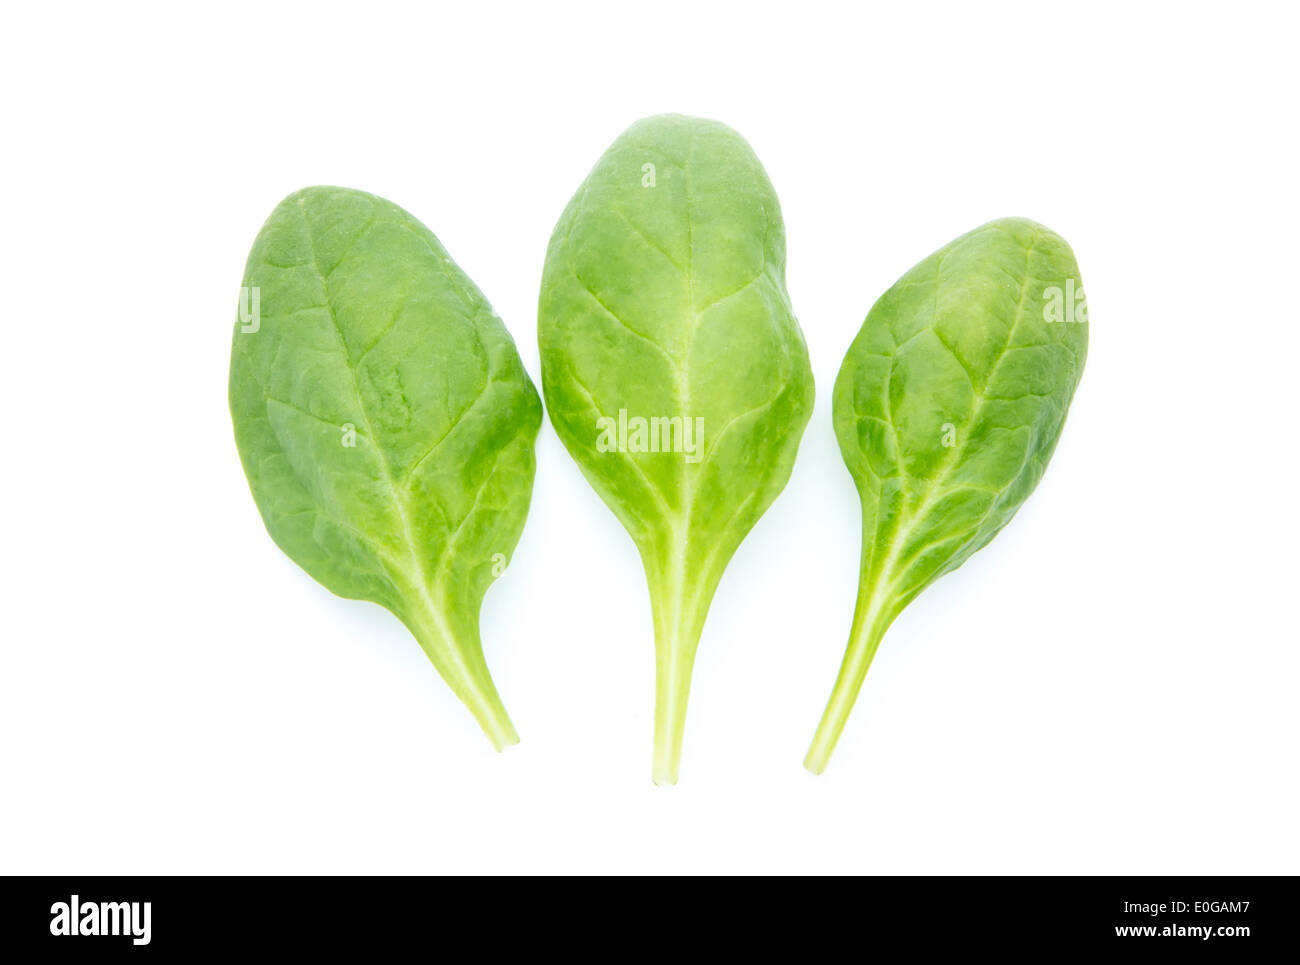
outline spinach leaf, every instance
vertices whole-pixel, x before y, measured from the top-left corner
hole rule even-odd
[[[784,227],[775,193],[758,159],[742,137],[721,123],[679,116],[656,116],[633,125],[603,155],[560,217],[549,246],[540,296],[539,325],[544,394],[555,430],[585,476],[627,529],[641,552],[651,597],[657,655],[654,778],[660,784],[676,782],[692,666],[707,610],[724,569],[744,537],[786,484],[813,405],[813,385],[806,347],[786,291]]]
[[[1074,256],[1064,239],[1042,226],[1020,218],[989,223],[959,238],[913,267],[875,303],[844,359],[833,393],[834,424],[843,456],[860,493],[862,508],[862,549],[860,587],[847,650],[839,676],[804,765],[816,774],[825,769],[883,634],[902,609],[938,577],[957,568],[1004,527],[1038,483],[1053,452],[1084,365],[1087,346],[1086,305]]]
[[[360,191],[314,186],[289,196],[272,213],[250,250],[232,353],[229,398],[238,449],[257,504],[272,539],[315,579],[340,596],[377,602],[401,619],[498,749],[518,740],[490,677],[480,645],[479,614],[483,595],[520,538],[534,477],[534,444],[541,420],[540,403],[508,333],[486,300],[428,229],[395,204]]]

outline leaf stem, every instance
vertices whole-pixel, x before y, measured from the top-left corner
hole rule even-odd
[[[889,612],[876,603],[883,595],[864,589],[859,595],[847,648],[840,671],[804,762],[804,767],[814,774],[821,774],[825,769],[846,723],[878,646],[895,614]]]
[[[682,647],[679,639],[656,646],[656,684],[654,738],[653,779],[655,784],[661,786],[673,785],[677,783],[694,657],[696,646]]]
[[[476,687],[468,696],[457,692],[491,742],[496,751],[501,752],[507,747],[520,743],[518,734],[501,700],[493,682],[485,670],[483,678],[476,682]]]
[[[663,566],[647,567],[654,623],[656,662],[654,741],[652,776],[655,784],[661,786],[673,785],[677,782],[694,660],[716,580],[707,576],[688,580],[686,574],[686,547],[678,545],[669,555]]]
[[[459,634],[453,633],[436,610],[430,605],[427,613],[409,621],[408,625],[437,671],[471,713],[498,752],[519,742],[517,733],[496,689],[487,667],[477,629]]]

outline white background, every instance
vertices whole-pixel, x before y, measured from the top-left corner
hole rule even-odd
[[[1297,77],[1294,11],[1246,4],[892,5],[889,13],[814,4],[390,5],[372,1],[350,7],[220,3],[204,15],[173,5],[10,6],[3,19],[4,302],[3,651],[0,657],[0,871],[53,873],[370,872],[1300,873],[1297,568]],[[645,583],[632,543],[543,423],[531,515],[511,567],[488,594],[482,622],[488,660],[523,742],[498,757],[398,622],[376,606],[334,598],[284,557],[265,534],[238,463],[225,399],[229,348],[244,258],[264,218],[284,195],[309,184],[343,184],[392,198],[430,226],[505,318],[536,381],[536,293],[553,221],[599,155],[631,121],[666,110],[724,119],[750,140],[780,194],[788,227],[790,291],[811,352],[819,399],[790,483],[725,573],[699,651],[679,786],[651,785],[652,632]],[[815,779],[800,766],[844,648],[857,581],[859,508],[831,431],[830,388],[844,352],[874,299],[908,267],[965,230],[1006,214],[1039,219],[1072,242],[1086,283],[1092,323],[1088,365],[1051,469],[1016,519],[987,549],[913,603],[886,637],[829,771]]]

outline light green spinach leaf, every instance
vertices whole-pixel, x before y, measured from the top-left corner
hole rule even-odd
[[[784,226],[775,192],[753,151],[739,135],[721,123],[679,116],[655,116],[631,126],[603,155],[562,214],[549,245],[540,297],[539,324],[544,396],[557,433],[585,476],[629,531],[640,551],[650,590],[656,645],[655,782],[676,782],[692,667],[707,611],[725,567],[743,539],[787,482],[813,403],[813,383],[806,347],[786,290]]]
[[[541,419],[540,402],[507,331],[484,297],[425,226],[387,200],[354,190],[316,186],[285,198],[263,226],[247,260],[231,362],[229,398],[237,445],[257,505],[273,540],[315,579],[340,596],[377,602],[401,619],[498,749],[518,739],[487,670],[478,633],[482,596],[515,547],[526,517],[535,468],[534,443]]]
[[[859,490],[862,508],[862,549],[860,587],[847,650],[838,679],[804,765],[817,774],[825,769],[884,632],[900,612],[939,576],[955,569],[996,535],[1035,488],[1054,450],[1083,368],[1087,349],[1086,303],[1074,254],[1061,236],[1022,218],[991,222],[953,241],[912,268],[875,303],[844,359],[833,393],[833,419],[842,454]]]

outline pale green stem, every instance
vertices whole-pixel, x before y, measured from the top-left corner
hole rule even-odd
[[[672,616],[656,617],[656,683],[654,739],[653,778],[655,785],[672,785],[677,783],[693,665],[701,629],[699,624],[683,618],[679,608],[672,605]]]
[[[694,647],[688,653],[674,643],[664,648],[657,648],[653,780],[656,785],[672,785],[677,783],[694,655]]]
[[[498,752],[519,742],[519,738],[492,680],[485,661],[477,631],[455,635],[436,610],[430,605],[425,613],[408,621],[408,625],[436,669],[457,696],[470,711]]]
[[[848,644],[838,677],[803,765],[815,775],[824,771],[843,730],[878,646],[894,615],[882,609],[877,602],[884,596],[867,587],[860,591]]]
[[[655,634],[656,666],[653,778],[655,785],[672,785],[677,783],[693,664],[715,581],[699,573],[691,593],[685,575],[684,548],[669,555],[665,568],[647,569],[650,585]]]

